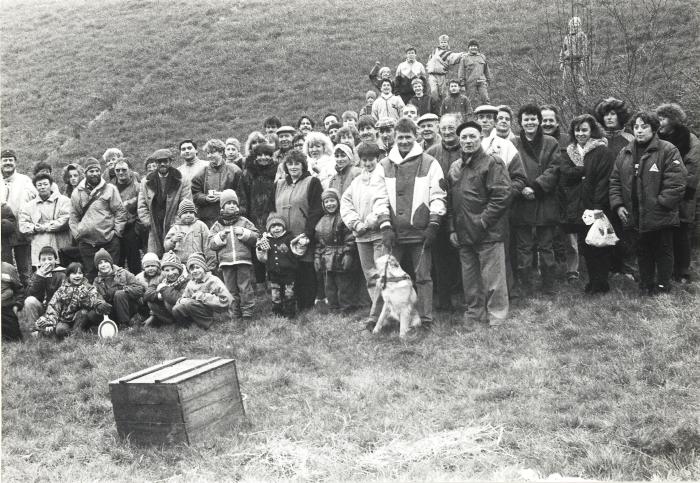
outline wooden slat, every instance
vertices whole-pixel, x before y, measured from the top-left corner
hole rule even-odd
[[[113,406],[128,404],[153,405],[175,403],[179,403],[179,394],[176,386],[148,384],[130,384],[122,384],[110,385],[110,394]]]
[[[128,375],[118,379],[110,382],[110,384],[125,383],[137,378],[153,373],[162,369],[179,363],[187,359],[186,357],[182,357],[167,361],[166,361],[161,364],[147,368],[137,372]]]
[[[183,412],[183,407],[179,404],[171,403],[169,404],[119,404],[113,406],[113,410],[115,421],[139,421],[145,423],[184,423]]]
[[[122,421],[117,421],[117,428],[119,435],[123,438],[128,437],[131,442],[138,444],[164,444],[189,443],[189,439],[186,430],[185,425],[181,423],[146,423],[139,421],[132,421],[124,420]]]
[[[229,364],[235,364],[235,359],[227,359],[215,358],[211,364],[190,369],[189,372],[168,378],[168,383],[177,384],[193,378],[197,378],[216,369],[220,368]]]
[[[215,357],[204,361],[194,366],[164,377],[160,377],[154,381],[158,384],[164,383],[167,381],[183,374],[189,373],[191,371],[198,368],[205,366],[222,358],[219,357]]]
[[[157,384],[162,379],[200,365],[204,361],[200,359],[187,359],[171,366],[162,368],[161,370],[150,373],[129,381],[130,384],[142,383]]]

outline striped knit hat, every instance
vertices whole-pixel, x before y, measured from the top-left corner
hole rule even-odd
[[[184,269],[184,267],[179,258],[173,251],[168,251],[170,252],[164,253],[161,263],[162,268],[168,267],[173,267],[177,269],[182,273]]]
[[[191,254],[187,260],[187,267],[189,271],[192,266],[196,266],[200,267],[205,271],[209,271],[209,268],[206,262],[205,256],[200,252],[196,252]]]
[[[149,252],[144,255],[142,261],[142,265],[144,269],[148,266],[155,266],[159,268],[160,268],[161,264],[161,263],[156,253]]]
[[[196,213],[196,208],[192,200],[188,199],[184,199],[179,203],[177,215],[181,217],[183,213],[191,212]]]

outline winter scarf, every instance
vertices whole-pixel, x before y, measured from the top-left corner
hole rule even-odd
[[[570,144],[567,148],[567,153],[574,165],[579,167],[583,166],[585,155],[590,152],[597,147],[601,145],[607,147],[607,140],[604,138],[597,139],[589,138],[582,150],[578,150],[578,144],[574,142]]]
[[[240,213],[232,214],[227,214],[221,213],[218,219],[218,221],[221,225],[226,226],[230,226],[237,222],[240,218]]]

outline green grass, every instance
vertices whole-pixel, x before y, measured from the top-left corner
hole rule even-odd
[[[435,330],[426,337],[402,344],[396,331],[370,338],[363,337],[347,318],[310,313],[293,324],[267,315],[270,306],[262,304],[258,318],[244,331],[228,320],[207,332],[195,328],[126,332],[114,340],[103,341],[86,334],[59,342],[31,339],[23,344],[5,344],[2,349],[3,479],[7,481],[46,480],[259,480],[284,479],[319,480],[416,480],[513,479],[529,468],[544,477],[554,473],[593,479],[700,479],[700,428],[697,417],[700,323],[700,283],[657,298],[639,298],[633,285],[616,277],[610,295],[583,299],[579,287],[563,287],[554,298],[537,297],[513,307],[509,324],[497,330],[462,331],[458,316],[439,312]],[[204,358],[216,355],[236,359],[250,425],[200,446],[140,448],[118,439],[111,410],[107,381],[177,356]]]

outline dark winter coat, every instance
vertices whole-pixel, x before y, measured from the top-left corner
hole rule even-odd
[[[343,267],[343,260],[346,255],[352,257],[355,250],[355,240],[352,231],[344,224],[338,210],[334,213],[326,213],[319,222],[316,227],[316,237],[315,262],[319,263],[322,271],[339,272],[345,272],[350,270]]]
[[[242,181],[242,170],[235,165],[223,163],[219,166],[208,165],[192,178],[191,182],[192,198],[198,210],[198,218],[207,224],[208,228],[212,226],[219,216],[221,207],[219,201],[211,202],[206,199],[209,191],[214,190],[220,192],[226,189],[231,189],[235,191],[239,199],[239,206],[242,215],[246,215],[248,206],[247,198]]]
[[[144,295],[145,287],[132,273],[125,269],[114,265],[112,274],[108,276],[104,276],[100,274],[94,279],[94,285],[101,297],[107,302],[112,303],[115,293],[119,290],[123,290],[132,300],[137,300]]]
[[[83,309],[88,310],[95,309],[103,300],[96,288],[85,279],[80,284],[75,285],[66,279],[56,291],[47,306],[46,313],[35,322],[35,329],[42,330],[48,327],[54,327],[60,322],[66,323],[72,326],[75,316],[78,311]]]
[[[425,94],[420,98],[413,96],[409,99],[408,103],[416,106],[418,113],[419,117],[423,115],[428,113],[439,114],[439,107],[430,95]]]
[[[584,150],[583,165],[578,167],[572,160],[571,150],[577,149],[575,144],[571,144],[560,163],[560,175],[559,190],[561,210],[561,223],[570,225],[570,231],[574,230],[573,225],[583,225],[582,215],[585,210],[602,210],[609,214],[608,192],[609,178],[613,161],[611,154],[603,140],[593,140],[589,151]]]
[[[51,277],[44,277],[39,275],[35,272],[32,274],[28,283],[27,291],[26,295],[34,297],[46,307],[56,291],[66,279],[65,270],[63,267],[56,267],[51,273]]]
[[[295,254],[291,246],[291,242],[296,236],[288,231],[285,234],[277,238],[271,237],[267,237],[270,247],[267,251],[265,261],[267,273],[273,275],[277,278],[291,282],[295,280],[301,258],[299,255]]]
[[[177,217],[177,212],[180,202],[184,199],[192,199],[192,195],[189,181],[183,179],[182,173],[178,169],[170,167],[165,183],[166,202],[164,213],[154,215],[154,199],[158,192],[158,171],[147,174],[146,180],[141,185],[138,201],[138,216],[144,226],[150,228],[148,243],[148,251],[155,253],[161,257],[163,253],[163,241]],[[162,226],[152,221],[162,219]]]
[[[513,141],[518,151],[526,177],[526,182],[525,186],[533,189],[535,193],[535,200],[529,200],[523,197],[520,191],[514,193],[511,208],[511,223],[515,225],[528,225],[539,226],[556,225],[559,221],[559,201],[557,197],[557,189],[559,174],[560,155],[558,142],[553,138],[542,133],[540,128],[532,142],[528,141],[523,133]]]
[[[699,179],[700,155],[700,142],[696,136],[685,127],[681,126],[676,128],[670,136],[666,137],[661,136],[659,137],[670,142],[679,150],[687,171],[685,193],[679,207],[679,217],[681,222],[686,223],[693,223],[695,220],[697,199],[697,191]]]
[[[270,204],[274,200],[275,184],[275,178],[278,168],[276,164],[272,163],[266,166],[257,165],[254,161],[247,163],[242,180],[249,198],[248,202],[249,208],[247,217],[261,232],[265,230],[267,218],[270,212]]]
[[[448,230],[457,234],[459,245],[476,245],[488,242],[503,242],[506,229],[506,211],[508,207],[511,189],[509,176],[504,162],[495,156],[486,154],[481,148],[469,158],[465,154],[462,159],[455,161],[450,168],[447,178],[448,188]]]
[[[445,97],[440,108],[440,114],[441,116],[448,113],[454,113],[462,115],[462,121],[466,121],[468,117],[472,112],[472,107],[469,98],[465,95],[460,93],[456,94],[449,93]]]
[[[123,185],[117,182],[116,177],[111,179],[110,183],[114,185],[118,190],[123,204],[126,211],[127,219],[126,226],[130,226],[134,224],[138,218],[137,211],[138,197],[140,190],[140,183],[137,178],[136,173],[132,173],[131,178],[128,183]]]
[[[15,266],[6,262],[1,262],[1,281],[0,285],[1,295],[1,304],[4,310],[11,310],[11,307],[16,306],[20,311],[23,307],[26,294],[25,288],[20,281],[19,275]]]
[[[684,195],[687,171],[678,150],[673,144],[659,139],[655,134],[639,160],[639,166],[635,168],[634,153],[638,143],[633,142],[621,151],[616,160],[610,179],[609,197],[611,209],[615,212],[621,205],[627,209],[631,218],[631,226],[643,233],[679,225],[679,205]],[[636,202],[633,201],[633,188],[636,184]]]
[[[446,145],[444,141],[441,141],[440,143],[427,149],[426,153],[434,157],[439,163],[444,175],[448,172],[453,162],[461,158],[461,146],[457,140],[454,145]]]
[[[8,246],[12,246],[13,244],[15,233],[17,229],[17,220],[10,206],[6,203],[2,203],[1,210],[1,227],[2,245]]]

